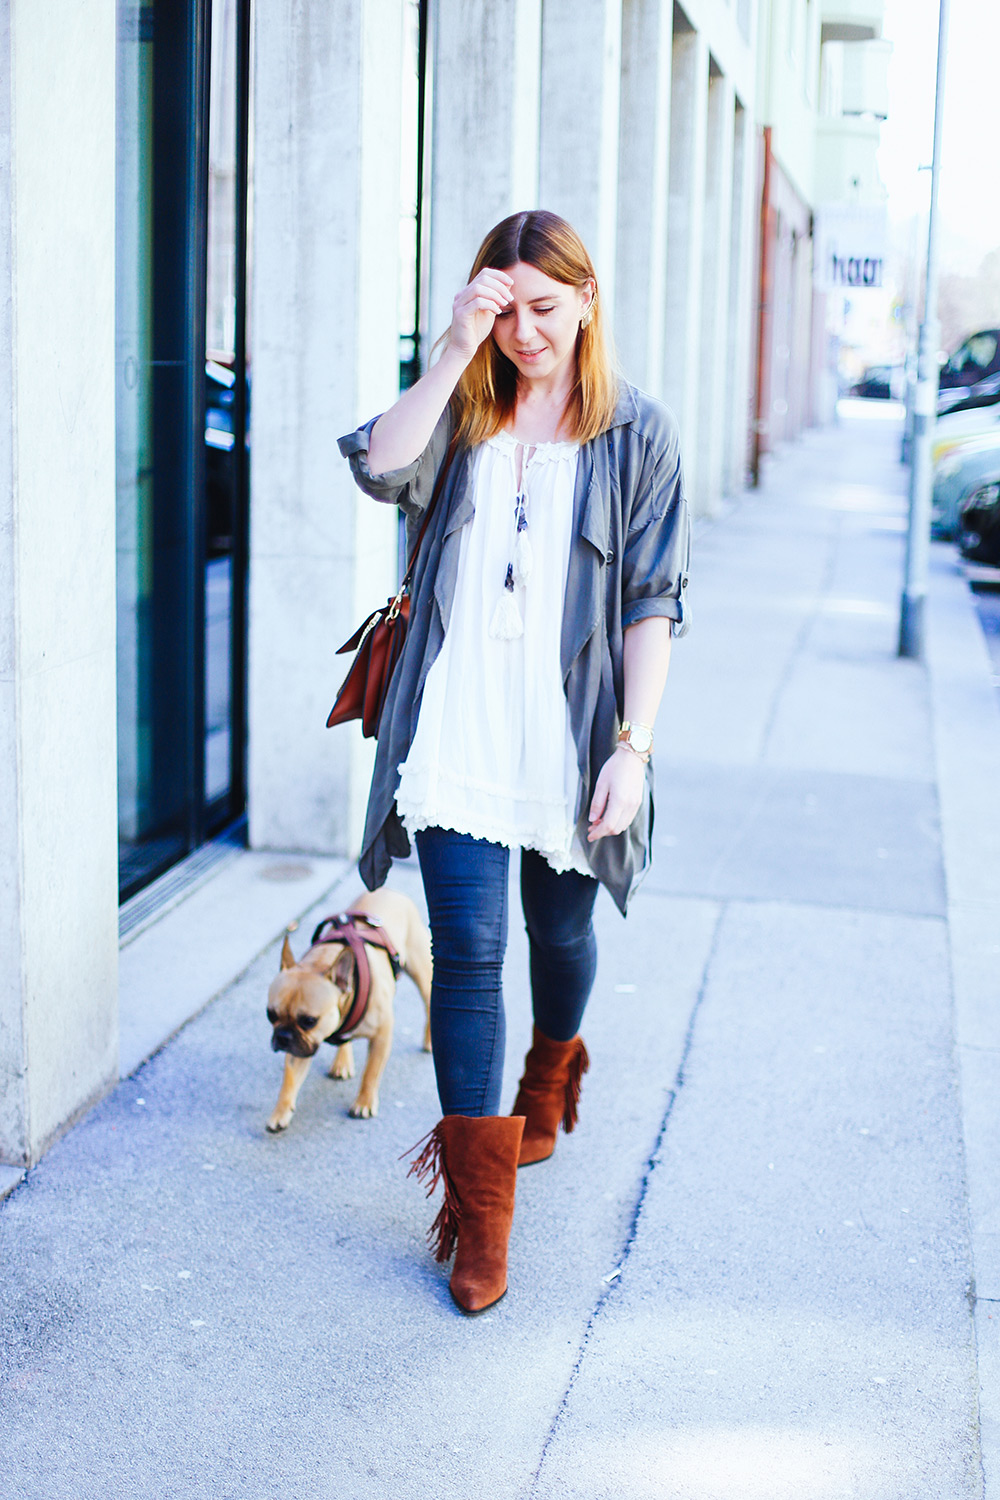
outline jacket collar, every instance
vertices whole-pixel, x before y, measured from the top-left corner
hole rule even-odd
[[[601,571],[607,560],[610,531],[610,513],[613,481],[609,456],[612,430],[630,424],[639,414],[634,388],[622,380],[610,427],[580,449],[574,497],[574,536],[567,578],[567,597],[575,600],[574,608],[565,614],[562,641],[562,663],[564,675],[594,629],[599,615],[602,589]],[[448,540],[471,520],[474,512],[471,478],[471,454],[463,454],[445,488],[456,490],[458,498],[443,524],[443,539]],[[443,623],[450,615],[451,595],[439,566],[435,580],[435,592]]]
[[[612,428],[630,424],[638,414],[638,405],[636,401],[634,388],[625,381],[621,381],[619,387],[619,394],[611,424]]]

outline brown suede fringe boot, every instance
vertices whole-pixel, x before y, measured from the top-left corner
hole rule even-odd
[[[427,1237],[437,1261],[444,1264],[455,1250],[455,1263],[450,1282],[451,1295],[462,1312],[470,1316],[484,1312],[503,1297],[507,1289],[507,1253],[514,1208],[516,1173],[524,1121],[520,1118],[447,1115],[413,1150],[421,1149],[408,1172],[426,1185],[428,1198],[442,1181],[445,1199]]]
[[[583,1074],[589,1070],[589,1057],[583,1041],[579,1035],[567,1042],[554,1041],[543,1034],[536,1026],[533,1030],[533,1044],[525,1059],[525,1068],[511,1116],[525,1116],[525,1125],[518,1163],[519,1167],[544,1160],[552,1155],[560,1122],[568,1135],[575,1128]]]

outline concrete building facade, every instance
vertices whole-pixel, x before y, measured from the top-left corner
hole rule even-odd
[[[0,627],[0,1159],[19,1163],[36,1159],[61,1128],[101,1093],[117,1074],[117,1026],[114,289],[115,157],[114,140],[115,30],[113,13],[97,0],[73,6],[0,5]]]
[[[626,376],[676,410],[694,512],[710,516],[768,450],[812,421],[822,312],[812,291],[812,215],[819,203],[879,196],[873,157],[885,83],[880,0],[336,0],[306,8],[292,0],[172,0],[54,3],[0,0],[0,274],[2,278],[0,609],[0,1088],[0,1161],[27,1163],[116,1076],[116,702],[118,719],[118,849],[126,894],[220,834],[260,848],[348,854],[357,850],[372,752],[357,732],[323,727],[342,670],[334,652],[364,614],[394,589],[400,560],[397,519],[359,496],[336,449],[337,436],[392,402],[400,385],[400,336],[412,337],[424,366],[484,232],[507,212],[544,205],[569,217],[590,246]]]

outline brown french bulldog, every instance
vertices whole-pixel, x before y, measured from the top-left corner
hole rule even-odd
[[[316,1052],[327,1037],[335,1034],[350,1013],[355,993],[356,961],[347,943],[322,941],[310,949],[300,962],[295,961],[287,935],[282,948],[280,971],[270,985],[267,1012],[273,1028],[272,1049],[287,1053],[278,1101],[265,1127],[272,1133],[288,1127],[294,1112],[297,1095]],[[389,956],[383,948],[365,942],[371,977],[369,1002],[365,1014],[350,1036],[368,1039],[368,1052],[359,1092],[348,1113],[354,1118],[370,1118],[378,1113],[378,1086],[391,1050],[394,1017],[393,1000],[396,982]],[[348,910],[367,913],[380,924],[395,946],[402,969],[414,980],[424,1002],[426,1014],[423,1049],[430,1052],[430,1001],[432,969],[430,935],[410,898],[382,887],[362,894]],[[354,1077],[353,1051],[349,1040],[338,1047],[327,1076],[340,1079]],[[363,939],[366,930],[363,923],[358,928]]]

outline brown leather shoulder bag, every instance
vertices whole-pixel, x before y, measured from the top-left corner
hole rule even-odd
[[[388,600],[386,605],[374,611],[335,654],[357,653],[340,689],[326,722],[329,728],[354,719],[361,719],[363,737],[376,737],[390,681],[404,646],[410,607],[409,589],[418,552],[453,459],[456,442],[452,439],[440,471],[405,573],[396,595]]]

